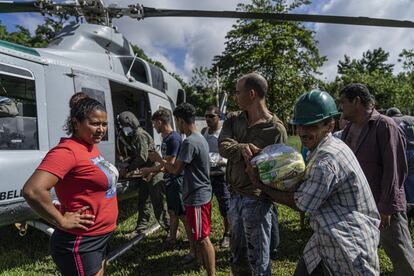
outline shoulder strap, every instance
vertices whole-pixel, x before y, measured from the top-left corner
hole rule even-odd
[[[153,138],[146,130],[142,129],[140,129],[141,134],[143,134],[145,138],[146,136],[146,141],[148,145],[148,149],[151,150],[155,150],[155,143]]]

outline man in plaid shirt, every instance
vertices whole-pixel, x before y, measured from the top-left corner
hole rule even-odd
[[[310,150],[307,168],[303,181],[295,192],[284,192],[276,190],[258,181],[257,172],[252,167],[248,167],[248,173],[253,182],[258,186],[275,201],[301,211],[309,212],[311,216],[311,225],[314,231],[304,250],[303,258],[299,261],[294,275],[379,275],[379,262],[377,254],[377,249],[379,242],[379,233],[380,217],[371,190],[357,159],[349,147],[339,139],[333,137],[331,133],[334,127],[334,117],[338,115],[335,103],[331,96],[325,92],[314,90],[301,96],[295,106],[294,117],[291,123],[297,126],[297,132],[300,137],[302,144]]]

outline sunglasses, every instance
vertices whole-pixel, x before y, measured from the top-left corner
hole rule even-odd
[[[205,118],[210,118],[211,119],[216,117],[217,116],[219,115],[213,114],[207,114],[206,113]]]

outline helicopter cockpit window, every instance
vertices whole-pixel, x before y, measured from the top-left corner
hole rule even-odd
[[[147,71],[144,64],[141,60],[137,59],[132,58],[128,57],[129,58],[122,58],[122,61],[123,69],[125,73],[126,74],[131,66],[132,62],[134,62],[130,72],[131,76],[137,81],[144,83],[148,83]]]
[[[167,84],[168,83],[164,82],[164,77],[162,71],[157,67],[151,64],[149,64],[150,70],[151,70],[152,86],[156,89],[165,92],[167,88]]]
[[[39,149],[38,139],[37,116],[35,88],[35,82],[32,75],[27,75],[15,76],[24,72],[31,74],[30,72],[17,68],[12,72],[0,69],[0,150],[32,150]]]

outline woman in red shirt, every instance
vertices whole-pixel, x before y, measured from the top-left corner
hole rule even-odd
[[[62,139],[58,145],[49,151],[38,168],[26,183],[23,189],[23,194],[28,203],[41,217],[57,227],[51,238],[51,253],[54,261],[63,275],[104,275],[104,269],[108,242],[115,228],[118,212],[116,192],[116,185],[118,177],[118,171],[113,165],[103,159],[96,144],[100,142],[107,132],[107,114],[103,105],[99,102],[80,93],[76,93],[72,98],[70,104],[71,109],[66,128],[71,137]],[[60,211],[54,206],[49,191],[54,188],[60,204]]]

